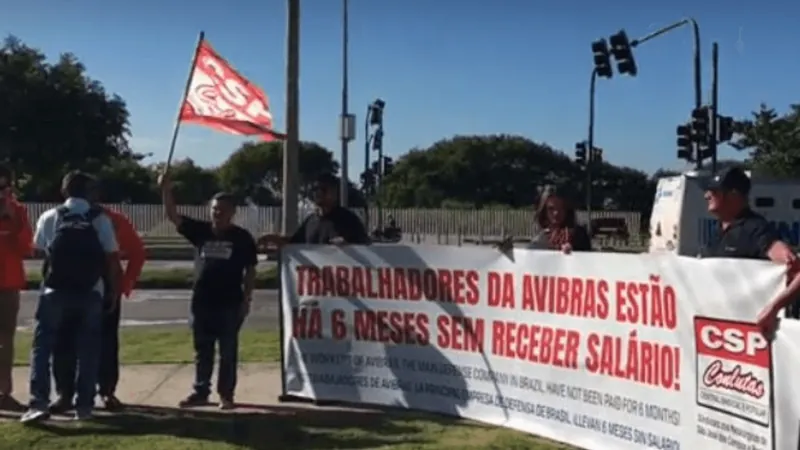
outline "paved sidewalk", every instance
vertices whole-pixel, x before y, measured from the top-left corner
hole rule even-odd
[[[119,399],[127,404],[169,407],[176,407],[179,401],[190,393],[194,376],[194,367],[190,365],[148,365],[126,366],[121,369],[121,378],[117,391]],[[276,364],[240,364],[236,400],[242,406],[235,411],[251,412],[255,409],[263,410],[265,406],[274,406],[278,404],[278,398],[281,392],[280,367]],[[29,367],[16,367],[13,372],[15,396],[21,403],[28,404]],[[293,407],[303,405],[299,403],[292,403]],[[216,396],[212,396],[211,401],[217,402]],[[209,409],[216,409],[213,404]]]

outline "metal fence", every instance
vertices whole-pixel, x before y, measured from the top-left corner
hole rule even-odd
[[[384,220],[391,215],[404,233],[410,235],[479,237],[484,238],[505,236],[530,237],[536,232],[533,210],[508,210],[496,209],[474,210],[424,209],[401,209],[383,208]],[[124,213],[130,218],[142,236],[157,238],[178,237],[175,229],[166,219],[161,205],[112,204],[107,206]],[[239,207],[236,217],[236,222],[254,234],[279,231],[281,222],[281,208],[277,207]],[[641,214],[637,212],[607,211],[592,212],[592,219],[605,218],[624,219],[631,240],[640,240],[641,230]],[[43,212],[59,205],[50,203],[26,203],[32,225]],[[178,206],[181,214],[201,218],[208,216],[208,208],[204,206],[185,206]],[[370,223],[368,229],[376,226],[377,209],[369,212]],[[579,211],[577,219],[584,224],[587,220],[587,214]],[[355,209],[356,213],[363,217],[363,210]]]

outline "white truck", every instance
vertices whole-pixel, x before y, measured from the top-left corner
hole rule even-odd
[[[687,256],[697,256],[702,248],[718,231],[717,221],[709,214],[704,196],[703,182],[710,177],[709,173],[689,172],[682,175],[662,178],[658,181],[656,194],[650,221],[650,237],[649,252],[669,252]],[[751,176],[752,186],[750,196],[750,204],[753,209],[771,222],[782,239],[797,248],[800,243],[800,181],[780,181],[761,179],[747,174]]]

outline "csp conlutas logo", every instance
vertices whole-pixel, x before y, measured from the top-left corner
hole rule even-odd
[[[768,428],[771,424],[772,381],[770,376],[771,360],[771,345],[754,324],[699,317],[694,318],[697,358],[697,404],[704,407]]]

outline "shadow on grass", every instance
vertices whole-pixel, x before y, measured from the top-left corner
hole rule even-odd
[[[202,411],[139,405],[128,405],[123,413],[96,417],[92,422],[76,427],[68,423],[51,422],[37,425],[39,429],[63,437],[91,436],[95,439],[127,439],[146,436],[151,439],[155,436],[196,439],[212,443],[233,445],[254,450],[269,449],[304,449],[309,450],[338,448],[359,449],[376,448],[395,444],[434,445],[438,436],[425,433],[426,424],[446,425],[454,420],[425,414],[366,410],[318,409],[284,406],[268,406],[241,404],[239,408],[248,412],[233,413]]]

